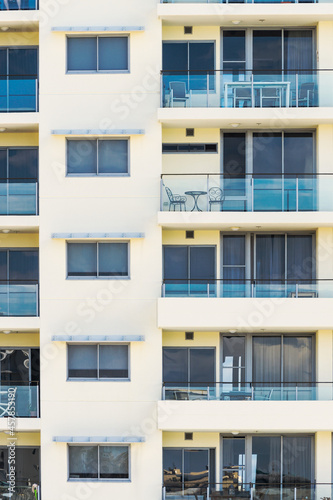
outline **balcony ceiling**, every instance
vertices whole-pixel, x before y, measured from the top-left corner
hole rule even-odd
[[[158,15],[165,26],[223,26],[230,26],[235,27],[234,21],[241,21],[236,27],[250,26],[314,26],[321,21],[328,21],[333,20],[333,4],[324,3],[322,4],[250,4],[206,4],[162,4],[158,5]]]

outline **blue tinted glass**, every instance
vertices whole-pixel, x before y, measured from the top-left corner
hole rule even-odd
[[[189,43],[189,70],[193,71],[198,70],[204,70],[202,71],[210,70],[214,70],[215,60],[215,46],[213,42],[205,42],[201,43]]]
[[[69,243],[68,246],[68,276],[86,276],[84,277],[91,276],[97,277],[97,247],[96,243]]]
[[[19,179],[23,180],[32,179],[37,179],[38,175],[38,149],[26,149],[21,148],[17,149],[9,149],[8,154],[8,177],[11,179]]]
[[[86,71],[97,70],[97,37],[77,37],[73,38],[67,38],[68,50],[68,70],[75,71]]]
[[[172,42],[164,42],[163,45],[163,71],[187,71],[188,67],[188,43]]]
[[[99,70],[128,70],[128,37],[99,37],[98,42],[98,50]]]
[[[67,143],[67,170],[68,174],[97,174],[97,140],[69,140]]]
[[[128,140],[103,140],[98,142],[98,173],[105,173],[124,174],[128,172]]]
[[[21,49],[14,48],[16,49],[9,49],[8,52],[9,69],[8,72],[9,75],[28,76],[33,76],[37,75],[38,66],[37,65],[37,49],[31,48],[33,49]]]

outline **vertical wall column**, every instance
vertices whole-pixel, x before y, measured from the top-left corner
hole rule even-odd
[[[320,330],[317,332],[316,343],[316,364],[317,370],[316,379],[318,383],[318,391],[317,395],[319,400],[332,400],[332,371],[333,335],[332,330]]]
[[[318,228],[316,235],[316,273],[318,294],[320,298],[331,298],[333,290],[333,228]]]
[[[317,69],[329,69],[332,71],[318,71],[318,78],[319,106],[327,107],[333,105],[333,95],[331,91],[333,84],[333,54],[331,48],[333,45],[333,22],[324,21],[318,23],[317,28]]]
[[[315,436],[315,468],[316,490],[315,498],[319,500],[325,497],[331,498],[331,489],[332,461],[332,432],[317,432]]]
[[[333,189],[333,165],[331,159],[333,156],[333,124],[325,125],[327,124],[317,126],[316,141],[316,171],[319,175],[317,177],[317,209],[320,211],[332,211],[333,209],[332,195]]]

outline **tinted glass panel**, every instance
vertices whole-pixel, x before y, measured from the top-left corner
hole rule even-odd
[[[310,133],[284,133],[284,171],[288,174],[298,174],[307,173],[305,174],[313,173],[314,169],[313,160],[313,135]]]
[[[184,246],[165,246],[164,249],[164,279],[172,279],[177,280],[188,279],[188,248]]]
[[[294,437],[288,436],[283,438],[283,482],[296,485],[309,483],[311,482],[312,460],[312,439],[310,436]]]
[[[30,378],[29,375],[30,351],[29,349],[2,349],[0,352],[0,359],[1,381],[28,382]]]
[[[256,278],[259,280],[263,280],[267,281],[272,280],[285,280],[285,235],[257,235],[256,240]]]
[[[9,279],[14,281],[17,280],[28,280],[37,281],[39,273],[38,265],[38,250],[34,251],[30,250],[24,251],[17,251],[9,250]]]
[[[175,492],[175,487],[181,487],[183,471],[182,449],[170,449],[163,448],[163,468],[164,484],[167,488],[170,487],[169,492]]]
[[[284,67],[291,70],[304,69],[313,69],[313,43],[312,38],[313,34],[313,30],[285,30],[284,35]]]
[[[253,70],[261,70],[267,72],[267,70],[281,70],[282,66],[282,32],[279,30],[253,30]]]
[[[188,382],[188,350],[185,348],[163,348],[163,381],[166,382],[184,383]]]
[[[215,62],[215,52],[214,43],[210,42],[208,43],[189,43],[189,68],[191,71],[200,70],[214,70]]]
[[[184,470],[185,488],[188,487],[198,486],[203,487],[208,483],[209,459],[209,454],[208,450],[188,450],[184,449]]]
[[[7,280],[8,278],[8,265],[7,263],[8,259],[8,255],[7,251],[0,251],[0,280]]]
[[[190,276],[191,280],[202,280],[215,279],[215,247],[190,247]]]
[[[69,243],[68,246],[68,276],[97,276],[97,247],[96,243]]]
[[[67,142],[67,172],[70,174],[90,174],[97,174],[97,140],[71,140]]]
[[[223,236],[223,265],[245,265],[245,236]]]
[[[223,168],[224,174],[226,178],[231,177],[240,177],[241,174],[245,174],[246,157],[245,154],[245,134],[239,134],[227,133],[223,135]],[[234,183],[230,185],[230,186],[226,183],[228,187],[234,186]]]
[[[30,76],[36,76],[38,68],[37,63],[37,49],[20,49],[17,48],[13,49],[8,49],[9,69],[9,75]]]
[[[253,357],[252,368],[252,379],[254,383],[275,383],[281,383],[281,337],[266,337],[253,337],[252,353]]]
[[[7,61],[7,49],[0,49],[0,75],[6,75],[8,74]]]
[[[82,71],[97,70],[97,37],[79,37],[75,38],[69,37],[67,40],[67,45],[68,51],[67,55],[68,61],[68,70],[75,71]]]
[[[69,477],[74,479],[77,478],[98,478],[98,446],[69,446]]]
[[[68,376],[71,378],[97,378],[97,345],[68,345]]]
[[[202,385],[204,387],[212,384],[215,380],[215,349],[204,349],[196,348],[194,349],[190,349],[189,353],[190,357],[190,382],[196,386]]]
[[[183,43],[174,42],[172,43],[163,43],[163,71],[186,71],[188,68],[188,43]]]
[[[38,149],[9,149],[8,152],[8,177],[11,179],[18,179],[22,180],[30,179],[34,179],[34,180],[38,178]]]
[[[34,381],[39,381],[40,379],[40,350],[38,349],[31,349],[31,380]]]
[[[272,133],[253,133],[253,174],[282,174],[282,135],[278,133],[276,134]]]
[[[126,446],[99,446],[100,462],[100,478],[107,478],[124,479],[129,478],[129,448]]]
[[[3,180],[7,179],[7,149],[0,149],[0,182],[3,182]]]
[[[283,341],[283,380],[286,382],[313,382],[313,367],[312,337],[294,337],[284,336]]]
[[[128,345],[99,345],[99,378],[128,378]]]
[[[314,269],[314,265],[312,253],[313,239],[312,235],[288,235],[287,240],[287,278],[291,280],[312,280]]]
[[[266,489],[268,484],[280,484],[281,460],[281,437],[252,437],[252,462],[253,478],[255,483],[264,484]]]
[[[98,142],[98,173],[126,174],[128,171],[128,140],[103,140]]]
[[[99,259],[99,276],[128,276],[128,243],[101,243],[98,245]]]
[[[98,56],[99,70],[128,70],[128,37],[98,37]]]
[[[245,31],[238,31],[232,30],[234,31],[223,31],[223,59],[224,63],[227,61],[245,61]],[[225,63],[224,67],[225,69]]]
[[[223,387],[225,391],[231,390],[234,388],[239,389],[239,384],[244,383],[245,381],[245,337],[240,337],[223,337],[223,364],[222,379],[225,384]]]
[[[237,488],[237,485],[245,483],[245,438],[223,438],[223,487],[228,489],[234,492],[233,488]]]

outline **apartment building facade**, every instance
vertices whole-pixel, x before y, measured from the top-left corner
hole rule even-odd
[[[0,0],[0,364],[0,497],[28,500],[108,499],[204,500],[238,497],[259,500],[315,500],[332,498],[333,318],[333,4],[319,1],[289,2],[194,0],[97,1],[94,5],[85,0]]]

